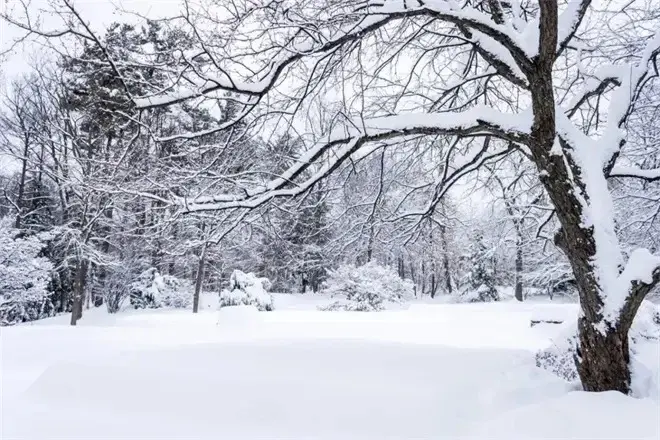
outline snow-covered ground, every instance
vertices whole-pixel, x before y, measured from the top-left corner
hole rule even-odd
[[[329,300],[319,295],[276,295],[274,312],[259,312],[241,306],[216,311],[213,302],[206,299],[201,314],[170,310],[130,311],[110,316],[103,309],[87,311],[78,328],[69,327],[65,316],[2,330],[2,439],[253,439],[257,438],[300,439],[470,438],[543,439],[577,438],[620,439],[660,439],[660,407],[656,398],[636,399],[614,393],[588,394],[534,366],[533,352],[549,343],[549,338],[560,329],[555,325],[530,326],[531,317],[575,317],[575,304],[514,303],[455,305],[418,302],[406,309],[372,313],[316,311],[317,306]]]

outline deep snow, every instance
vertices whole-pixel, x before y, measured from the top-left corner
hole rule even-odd
[[[615,393],[588,394],[534,366],[533,352],[546,345],[559,326],[547,325],[529,326],[532,316],[575,317],[577,306],[533,303],[468,304],[412,304],[408,309],[382,312],[319,312],[315,307],[329,300],[320,296],[275,296],[275,312],[260,312],[242,307],[214,311],[214,304],[206,300],[203,312],[196,316],[187,311],[130,311],[111,316],[100,310],[87,311],[78,328],[67,327],[68,317],[58,317],[28,325],[2,329],[2,439],[186,439],[319,438],[326,439],[441,438],[628,438],[660,439],[660,409],[657,398],[635,399]]]

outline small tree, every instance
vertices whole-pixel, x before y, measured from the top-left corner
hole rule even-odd
[[[495,284],[495,279],[493,271],[490,251],[485,244],[483,234],[478,232],[473,241],[467,261],[467,270],[463,282],[463,287],[460,293],[460,298],[469,302],[476,302],[497,301],[500,299]]]

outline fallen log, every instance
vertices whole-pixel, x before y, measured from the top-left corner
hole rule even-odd
[[[532,319],[530,322],[530,326],[533,327],[539,324],[563,324],[564,320],[552,320]]]

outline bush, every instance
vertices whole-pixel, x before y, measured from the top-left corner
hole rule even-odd
[[[492,302],[500,300],[500,296],[495,286],[490,285],[486,284],[482,284],[476,288],[472,288],[468,287],[463,289],[460,294],[458,298],[459,302],[467,302],[471,303],[478,302]]]
[[[189,308],[192,304],[192,287],[190,283],[170,275],[161,275],[156,268],[150,268],[142,273],[135,282],[131,283],[130,290],[130,301],[134,308],[138,309],[145,308]]]
[[[536,353],[535,359],[536,361],[536,366],[551,372],[567,381],[572,382],[579,379],[575,363],[575,359],[577,343],[577,326],[575,322],[564,327],[558,336],[553,339],[552,345]]]
[[[0,219],[0,325],[5,326],[40,319],[54,315],[54,307],[51,301],[48,285],[51,280],[52,264],[48,259],[39,256],[45,244],[38,235],[21,236],[21,232],[11,226],[11,218]]]
[[[359,267],[351,265],[343,265],[335,270],[329,271],[327,280],[323,284],[323,292],[330,295],[341,299],[327,306],[318,307],[321,310],[374,311],[384,310],[386,303],[399,303],[413,296],[414,286],[411,281],[401,279],[395,271],[371,262]]]
[[[245,273],[239,270],[234,270],[230,278],[229,286],[229,290],[224,290],[220,293],[219,304],[220,308],[232,306],[249,305],[255,306],[259,311],[270,311],[274,310],[273,300],[272,295],[267,292],[271,285],[270,281],[266,278],[260,278],[252,273]]]
[[[101,291],[107,309],[109,314],[117,313],[121,308],[126,299],[131,297],[132,284],[127,284],[125,280],[129,280],[135,276],[134,268],[122,261],[122,265],[112,266],[106,268],[105,278],[101,284],[100,282],[98,287]]]

